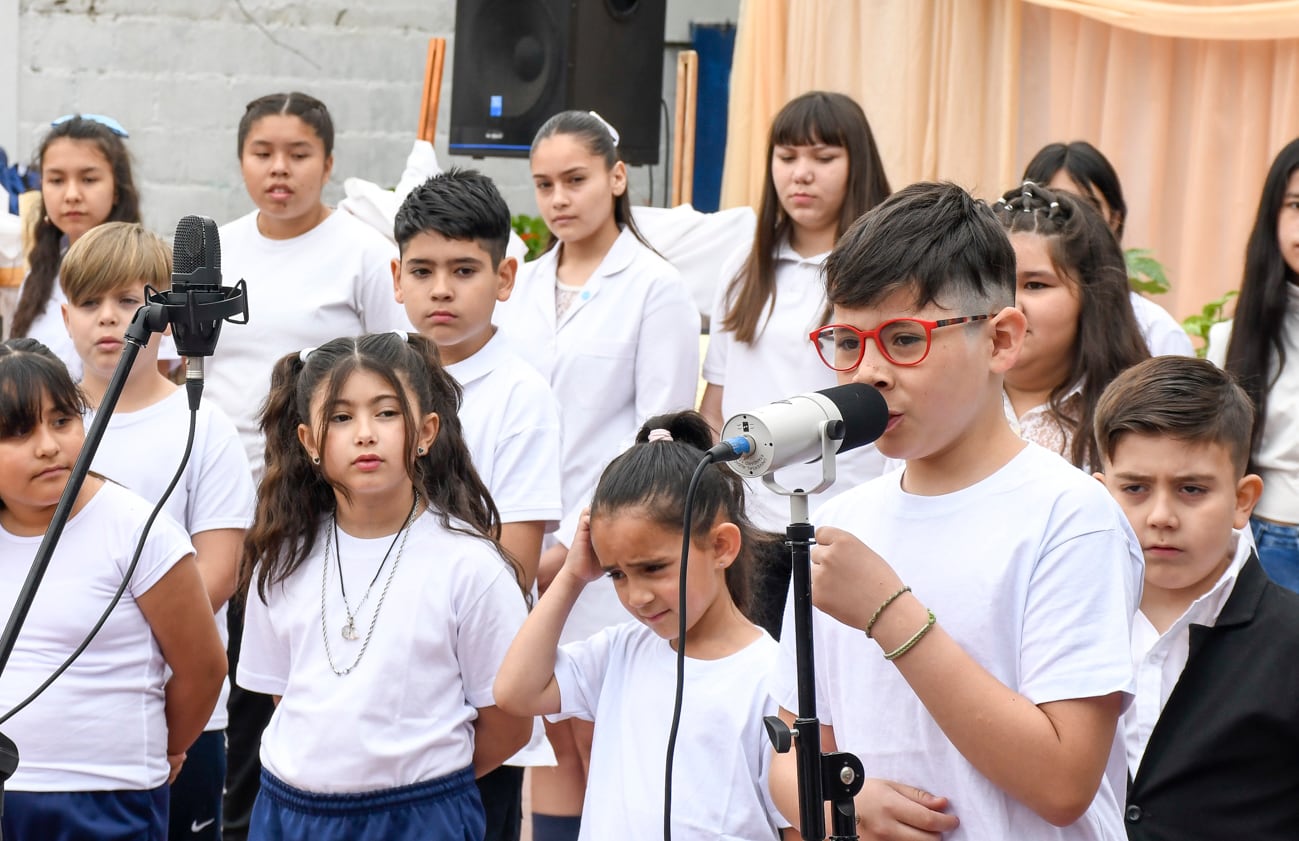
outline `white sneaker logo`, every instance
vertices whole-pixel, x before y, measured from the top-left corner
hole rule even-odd
[[[197,834],[209,826],[215,823],[215,819],[210,819],[202,822],[193,821],[191,825],[191,832]]]

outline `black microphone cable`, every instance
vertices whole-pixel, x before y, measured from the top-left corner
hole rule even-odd
[[[718,463],[738,459],[750,450],[744,438],[731,438],[708,450],[696,466],[688,486],[684,504],[682,545],[679,574],[678,617],[678,645],[676,651],[676,675],[673,712],[665,758],[665,774],[663,828],[664,841],[671,841],[671,818],[674,756],[683,705],[686,636],[687,586],[688,556],[690,547],[694,497],[699,483],[707,469]]]
[[[0,724],[4,723],[30,704],[70,667],[91,643],[113,612],[129,584],[140,559],[148,535],[157,517],[183,475],[189,460],[196,432],[197,411],[191,409],[186,445],[180,464],[170,483],[146,520],[132,557],[121,583],[104,611],[84,639],[65,661],[40,685],[27,697],[0,717]]]

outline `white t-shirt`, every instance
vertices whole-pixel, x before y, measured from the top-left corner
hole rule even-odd
[[[165,662],[156,640],[136,601],[193,550],[183,532],[166,516],[154,522],[129,586],[92,643],[39,698],[4,724],[4,733],[16,743],[22,757],[17,772],[5,785],[11,791],[149,790],[165,784],[169,772],[164,704]],[[152,505],[123,488],[107,482],[67,524],[0,682],[0,710],[9,711],[47,678],[83,640],[123,580]],[[43,537],[18,537],[0,528],[0,621],[8,622],[15,600]]]
[[[1229,565],[1212,588],[1189,605],[1184,613],[1161,634],[1140,610],[1135,614],[1131,648],[1136,677],[1136,695],[1122,719],[1129,771],[1135,777],[1154,728],[1189,659],[1190,625],[1213,626],[1234,589],[1239,573],[1254,551],[1254,543],[1244,530],[1235,530],[1233,557]]]
[[[748,256],[748,248],[735,252],[725,265],[716,292],[710,336],[703,366],[703,377],[708,383],[723,386],[722,411],[724,419],[798,394],[837,386],[836,373],[822,363],[808,334],[825,323],[826,298],[821,266],[829,252],[804,258],[783,242],[775,258],[775,306],[768,317],[765,312],[760,330],[753,343],[740,343],[721,323],[732,303],[726,290]],[[884,459],[872,444],[835,457],[836,482],[817,497],[822,503],[883,473]],[[766,488],[760,481],[746,482],[749,518],[760,528],[782,532],[791,521],[789,499]],[[777,472],[774,478],[786,488],[810,488],[821,482],[822,470],[820,463],[789,467]]]
[[[215,353],[205,364],[205,398],[220,406],[236,425],[255,479],[260,479],[264,466],[263,440],[258,430],[258,419],[268,392],[272,368],[279,357],[338,338],[399,329],[413,331],[403,307],[394,300],[390,260],[397,258],[396,248],[375,230],[346,213],[333,212],[311,231],[289,240],[270,240],[257,231],[257,210],[219,228],[225,285],[233,286],[240,278],[248,282],[248,325],[224,325]]]
[[[1159,304],[1146,298],[1135,291],[1130,291],[1130,298],[1136,320],[1152,356],[1167,355],[1176,355],[1194,357],[1195,353],[1190,337],[1180,323]]]
[[[886,560],[961,647],[994,677],[1035,704],[1134,691],[1129,635],[1143,580],[1143,561],[1125,515],[1101,485],[1054,454],[1031,443],[998,472],[971,486],[943,496],[917,496],[903,492],[898,471],[836,498],[817,512],[816,523],[853,532]],[[985,778],[949,741],[895,667],[863,633],[814,610],[818,712],[822,722],[833,726],[838,748],[858,755],[871,776],[897,781],[949,798],[961,827],[944,835],[945,841],[980,839],[1120,841],[1126,837],[1121,814],[1126,788],[1126,767],[1121,730],[1113,739],[1106,777],[1085,816],[1067,828],[1054,827]],[[787,603],[779,667],[773,678],[774,697],[787,710],[798,712],[792,604]]]
[[[668,642],[637,621],[606,628],[590,639],[562,646],[554,670],[560,691],[561,711],[552,721],[574,716],[594,722],[594,737],[579,839],[661,840],[665,760],[673,708],[677,655]],[[686,659],[682,714],[674,755],[672,835],[678,839],[774,840],[784,822],[770,799],[768,784],[771,750],[761,719],[777,711],[768,693],[767,676],[777,657],[777,644],[765,633],[739,652],[717,660]]]
[[[558,407],[546,381],[510,349],[506,340],[498,332],[475,355],[445,368],[464,389],[459,415],[463,433],[476,470],[489,491],[504,523],[546,521],[550,531],[562,515],[560,480],[560,425]]]
[[[250,471],[233,424],[217,407],[205,402],[199,405],[193,446],[185,472],[163,508],[190,536],[215,529],[245,529],[252,524],[255,494]],[[155,504],[160,499],[182,459],[190,419],[186,391],[178,389],[166,398],[139,411],[112,414],[91,468]],[[206,730],[224,729],[228,721],[226,703],[229,693],[228,678],[223,680],[221,695]],[[224,604],[214,617],[223,644],[228,644],[227,609]],[[94,412],[87,414],[86,423],[90,424]]]
[[[555,295],[559,247],[522,266],[511,298],[496,307],[494,319],[516,353],[533,365],[550,384],[561,413],[561,498],[566,511],[586,505],[604,467],[630,444],[641,424],[653,415],[693,408],[698,390],[700,316],[675,268],[643,245],[625,228],[562,318],[556,318]],[[623,621],[627,615],[609,586],[587,587],[570,615],[567,627],[596,629]],[[566,639],[578,638],[566,631]]]
[[[1287,283],[1287,306],[1281,331],[1286,352],[1287,365],[1277,372],[1276,355],[1272,354],[1269,366],[1266,417],[1254,460],[1264,484],[1263,494],[1254,510],[1258,516],[1281,523],[1299,523],[1299,286]],[[1225,368],[1233,321],[1216,324],[1210,329],[1207,357],[1221,368]]]
[[[466,768],[472,763],[476,709],[493,705],[492,684],[508,647],[526,615],[525,604],[511,570],[487,540],[443,528],[436,515],[426,510],[414,523],[403,551],[399,542],[387,564],[398,564],[384,597],[389,567],[378,568],[394,537],[361,540],[338,530],[348,601],[355,608],[373,579],[374,589],[356,615],[357,640],[345,640],[340,632],[346,617],[335,556],[328,576],[322,629],[322,579],[325,539],[333,540],[328,521],[322,525],[314,551],[287,580],[270,588],[264,604],[254,584],[248,597],[237,683],[250,691],[283,696],[262,738],[260,757],[264,768],[291,786],[318,793],[365,792],[424,782]],[[326,656],[324,634],[339,670],[354,663],[376,613],[366,654],[348,675],[336,675]]]
[[[51,350],[66,365],[73,380],[79,383],[83,374],[83,365],[63,320],[61,306],[67,302],[57,275],[45,310],[34,318],[27,332],[27,337],[38,340]]]

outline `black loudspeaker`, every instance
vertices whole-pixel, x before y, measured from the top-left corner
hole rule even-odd
[[[595,110],[620,132],[620,154],[629,165],[658,163],[666,0],[457,0],[451,101],[450,152],[458,155],[527,157],[535,133],[550,116],[568,109]]]

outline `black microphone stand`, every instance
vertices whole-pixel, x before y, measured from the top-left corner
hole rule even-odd
[[[810,490],[788,490],[780,486],[771,474],[763,475],[763,482],[772,492],[790,497],[791,520],[786,530],[786,543],[790,547],[792,568],[791,595],[793,603],[797,677],[798,709],[793,729],[777,716],[764,717],[764,724],[775,751],[786,754],[792,746],[796,753],[800,832],[804,841],[821,841],[826,838],[824,803],[831,803],[831,841],[857,841],[855,808],[853,798],[863,787],[865,770],[859,758],[848,752],[822,753],[819,722],[817,717],[810,567],[810,547],[814,544],[815,528],[810,524],[808,495],[828,488],[835,480],[835,442],[842,438],[842,422],[821,423],[822,457],[822,482]]]
[[[16,601],[14,609],[0,639],[0,676],[4,672],[42,580],[83,484],[124,385],[140,349],[146,345],[151,333],[161,333],[168,325],[168,313],[160,303],[144,305],[137,311],[126,331],[122,355],[103,396],[74,467]],[[0,734],[0,814],[3,814],[3,788],[18,766],[18,751],[11,740]]]
[[[147,343],[151,333],[160,333],[171,325],[178,354],[187,358],[186,388],[190,411],[197,412],[203,387],[203,357],[213,355],[223,321],[244,325],[248,321],[247,288],[242,279],[233,288],[221,286],[218,230],[213,220],[202,217],[186,216],[177,227],[171,291],[159,292],[146,286],[146,304],[138,309],[125,333],[123,351],[101,401],[48,528],[34,558],[7,625],[0,637],[0,676],[7,665],[45,573],[138,353]],[[0,815],[3,811],[3,789],[18,766],[19,754],[13,742],[0,733]]]

